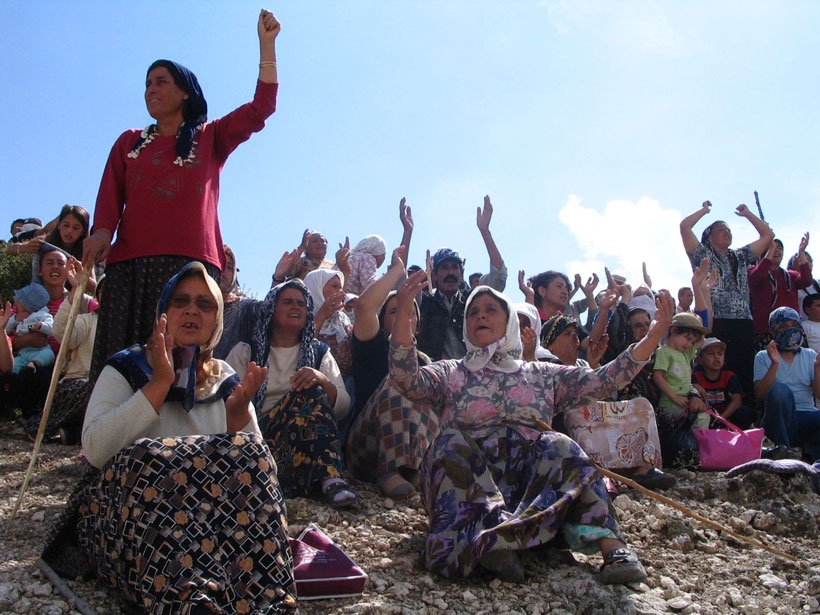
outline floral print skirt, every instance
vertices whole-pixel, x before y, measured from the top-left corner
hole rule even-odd
[[[283,494],[288,498],[311,495],[325,479],[340,477],[343,467],[338,429],[329,399],[321,387],[315,386],[304,391],[290,392],[259,418],[259,427],[269,446],[278,468],[278,475]]]
[[[79,545],[90,557],[98,577],[120,590],[147,613],[163,615],[209,612],[228,614],[266,614],[292,613],[296,605],[292,556],[288,545],[283,500],[276,478],[276,468],[269,451],[259,436],[244,433],[139,440],[119,452],[99,473],[99,479],[87,488],[79,512]]]
[[[346,458],[348,467],[355,477],[373,482],[379,477],[403,467],[418,471],[426,451],[439,432],[439,418],[432,408],[417,402],[413,402],[402,396],[391,384],[388,375],[368,400],[353,424],[347,441]]]
[[[448,578],[465,578],[473,572],[481,557],[493,550],[523,550],[548,543],[560,533],[571,548],[583,552],[597,552],[596,541],[602,538],[622,539],[615,512],[607,494],[602,476],[577,443],[557,432],[543,432],[535,439],[527,438],[510,426],[501,426],[480,437],[473,437],[455,429],[447,429],[440,434],[425,456],[421,472],[422,497],[430,519],[425,551],[425,563],[428,568]]]

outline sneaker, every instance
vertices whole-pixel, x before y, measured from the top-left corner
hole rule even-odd
[[[628,584],[643,581],[647,576],[645,569],[634,552],[624,547],[611,550],[604,558],[604,562],[600,570],[601,581],[606,584]]]

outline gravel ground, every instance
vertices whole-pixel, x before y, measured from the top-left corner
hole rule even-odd
[[[642,558],[649,576],[645,582],[631,586],[602,586],[595,577],[601,558],[553,550],[526,553],[523,559],[528,576],[526,585],[505,584],[484,574],[456,584],[426,572],[420,559],[427,519],[418,501],[394,502],[381,496],[371,485],[353,482],[361,501],[353,510],[338,512],[306,499],[289,500],[288,513],[292,536],[312,521],[339,543],[370,576],[362,597],[299,603],[301,615],[338,614],[492,614],[528,615],[690,613],[741,613],[748,615],[771,613],[820,613],[820,497],[813,493],[805,476],[784,477],[756,472],[728,480],[720,473],[696,473],[677,471],[678,486],[666,495],[696,512],[797,557],[797,564],[744,544],[639,493],[625,489],[615,500],[626,536]],[[0,423],[0,544],[0,613],[77,614],[35,567],[45,532],[61,509],[78,474],[78,448],[50,444],[43,446],[37,468],[15,523],[8,529],[5,523],[17,497],[32,447],[17,427]],[[102,615],[136,613],[114,593],[99,583],[69,581],[73,591]]]

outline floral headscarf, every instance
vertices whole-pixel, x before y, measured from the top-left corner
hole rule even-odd
[[[314,313],[321,309],[325,302],[324,293],[325,286],[336,276],[344,287],[344,275],[340,271],[320,268],[309,272],[304,279],[304,283],[313,299]],[[341,310],[336,310],[323,324],[320,334],[325,335],[334,335],[337,342],[342,343],[348,336],[348,329],[351,323],[348,316]]]
[[[463,337],[467,348],[467,353],[462,361],[467,369],[474,372],[485,368],[508,373],[516,371],[523,364],[521,359],[523,351],[517,314],[511,301],[503,294],[487,286],[478,286],[472,293],[467,300],[464,313]],[[472,301],[482,294],[489,294],[506,306],[509,315],[504,336],[483,348],[474,345],[470,340],[467,333],[467,319]]]
[[[799,323],[801,322],[799,314],[793,308],[787,307],[779,307],[771,312],[768,321],[769,331],[777,346],[778,350],[795,352],[799,351],[803,343],[805,335],[803,330]],[[783,323],[790,321],[794,321],[798,324],[786,328],[778,332],[777,330]]]
[[[297,369],[306,366],[314,367],[316,356],[316,350],[314,346],[314,304],[311,294],[303,282],[299,278],[294,278],[274,287],[259,305],[256,320],[253,324],[253,331],[250,343],[250,360],[261,366],[267,366],[270,348],[270,340],[273,328],[273,315],[281,293],[287,288],[295,288],[301,292],[305,299],[306,303],[307,316],[306,323],[300,333],[300,349],[297,364]],[[261,408],[267,388],[267,381],[265,379],[257,392],[253,403],[256,408]]]

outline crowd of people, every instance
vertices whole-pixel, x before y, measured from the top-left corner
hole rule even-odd
[[[476,226],[487,250],[487,273],[465,276],[463,256],[452,246],[429,252],[423,267],[407,267],[415,222],[404,198],[398,206],[403,239],[391,250],[376,233],[343,245],[331,261],[323,233],[311,228],[284,251],[272,274],[272,288],[261,301],[244,296],[237,280],[237,259],[220,235],[217,212],[219,175],[231,151],[264,127],[276,106],[278,84],[275,43],[281,25],[265,10],[258,19],[259,73],[252,101],[212,122],[196,75],[176,62],[157,60],[146,71],[145,104],[154,124],[122,133],[110,151],[92,216],[80,206],[67,206],[47,225],[34,218],[14,220],[5,253],[32,259],[32,277],[1,308],[0,379],[4,417],[17,409],[27,434],[37,435],[51,372],[59,370],[59,389],[45,426],[44,438],[81,445],[88,467],[43,553],[58,571],[96,573],[150,613],[269,613],[290,611],[296,602],[284,499],[306,495],[338,509],[357,505],[349,477],[372,482],[391,499],[420,495],[430,519],[424,554],[425,566],[448,578],[466,578],[480,567],[511,583],[526,581],[518,552],[558,540],[572,549],[602,553],[601,580],[629,584],[647,575],[620,530],[610,495],[619,487],[597,470],[603,466],[651,489],[670,489],[676,480],[664,467],[697,466],[697,452],[680,433],[724,427],[706,412],[709,408],[743,429],[762,424],[770,441],[764,456],[820,459],[820,284],[813,279],[807,232],[783,269],[784,247],[766,223],[741,204],[735,212],[758,232],[757,240],[735,250],[728,224],[714,220],[697,238],[693,228],[712,211],[708,200],[680,223],[682,246],[693,264],[692,284],[673,295],[654,286],[647,272],[636,282],[608,272],[605,281],[549,270],[531,276],[518,272],[518,304],[505,293],[509,272],[490,229],[494,206],[488,196],[477,210]],[[603,419],[612,411],[628,418],[615,424]],[[70,307],[79,302],[79,315],[69,324]],[[60,344],[69,349],[57,365]]]

